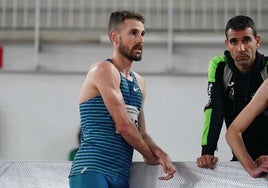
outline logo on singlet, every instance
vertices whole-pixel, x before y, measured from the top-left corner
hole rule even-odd
[[[139,89],[139,87],[135,86],[134,85],[133,89],[136,93]]]

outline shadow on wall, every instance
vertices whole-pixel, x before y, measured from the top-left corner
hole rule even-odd
[[[7,140],[8,137],[7,132],[7,128],[4,126],[7,126],[5,122],[4,115],[4,107],[0,105],[0,161],[1,159],[6,157],[6,152],[5,148],[7,144],[8,146],[9,140]]]
[[[2,119],[1,106],[0,109],[0,160],[3,152],[2,149],[2,143],[4,143],[3,136],[2,137],[3,130],[3,126],[2,128],[3,124]]]
[[[74,157],[75,159],[76,151],[77,153],[79,146],[80,148],[81,140],[81,125],[77,135],[78,141],[78,147],[72,149],[70,152],[68,157],[69,161],[73,161]],[[0,130],[1,132],[1,128]]]

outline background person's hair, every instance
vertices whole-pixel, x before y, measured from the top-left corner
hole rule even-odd
[[[229,29],[231,29],[237,31],[246,30],[244,29],[250,28],[252,29],[254,37],[258,36],[257,35],[256,27],[254,22],[250,17],[242,15],[238,15],[230,19],[227,23],[225,28],[225,32],[226,38],[228,38],[227,33]]]

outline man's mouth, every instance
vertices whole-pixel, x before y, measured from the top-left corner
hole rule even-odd
[[[241,55],[236,58],[237,61],[241,61],[248,60],[250,58],[246,55]]]
[[[134,51],[138,53],[141,53],[142,51],[142,47],[140,46],[138,47],[134,47]]]

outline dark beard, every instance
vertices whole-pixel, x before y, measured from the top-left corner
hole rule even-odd
[[[127,49],[128,48],[123,45],[121,45],[122,43],[119,45],[119,49],[118,49],[120,53],[130,61],[140,61],[142,58],[142,54],[139,56],[134,54],[133,51],[136,46],[134,46],[131,50]]]

